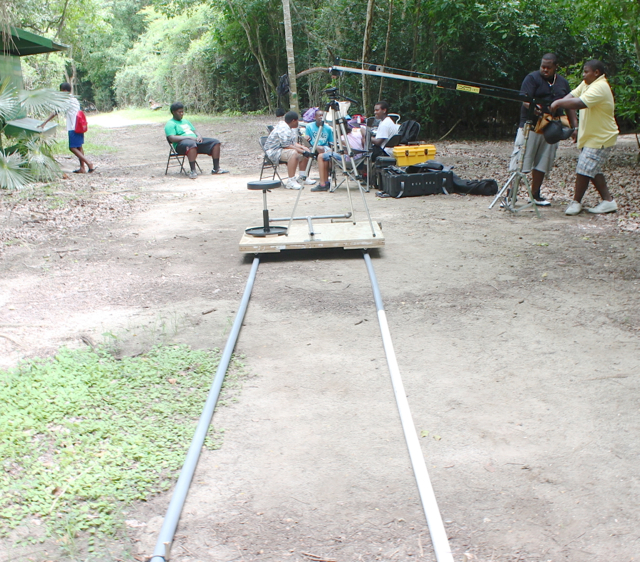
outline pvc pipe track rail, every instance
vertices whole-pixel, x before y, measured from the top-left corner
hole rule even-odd
[[[364,258],[371,282],[383,343],[397,405],[406,442],[437,562],[454,562],[447,536],[428,473],[415,426],[413,422],[396,357],[377,280],[369,254],[365,250]],[[170,551],[180,517],[222,386],[247,308],[255,280],[260,258],[256,255],[253,261],[246,287],[207,399],[169,505],[159,534],[154,552],[148,562],[167,562],[170,557]]]

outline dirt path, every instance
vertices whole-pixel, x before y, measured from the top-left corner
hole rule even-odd
[[[387,246],[372,254],[410,404],[438,501],[457,561],[586,561],[634,560],[640,550],[639,414],[640,244],[637,234],[619,231],[615,217],[563,216],[573,147],[560,150],[567,166],[549,182],[556,196],[542,220],[487,209],[488,198],[434,196],[401,200],[367,198],[374,218],[382,222]],[[213,425],[226,431],[222,448],[202,456],[173,549],[172,561],[311,561],[310,555],[341,561],[434,559],[398,419],[366,270],[359,251],[299,251],[263,257],[237,348],[250,375],[237,402],[216,412]],[[5,221],[18,238],[2,255],[0,353],[6,366],[22,357],[51,353],[62,344],[77,346],[83,334],[96,341],[116,338],[123,353],[134,353],[156,342],[185,342],[195,347],[223,347],[244,287],[251,259],[236,250],[243,229],[260,221],[260,196],[245,189],[261,162],[255,140],[267,121],[250,118],[239,133],[218,133],[234,126],[222,120],[209,127],[225,141],[223,155],[232,175],[191,180],[163,174],[166,148],[159,124],[104,130],[97,134],[101,143],[114,142],[118,152],[97,158],[100,174],[70,178],[61,190],[84,193],[75,215],[56,218],[62,228],[38,235],[22,207]],[[456,163],[461,176],[503,178],[509,143],[450,143],[439,148],[444,162]],[[126,542],[114,543],[103,560],[150,555],[170,496],[163,495],[129,509],[124,518],[139,522]],[[347,210],[346,193],[302,194],[303,213],[337,213]],[[269,194],[272,212],[287,215],[295,194],[282,188]],[[611,171],[625,178],[631,167]]]

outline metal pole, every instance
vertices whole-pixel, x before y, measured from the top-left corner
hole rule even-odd
[[[350,212],[340,215],[313,215],[309,216],[293,217],[293,220],[308,220],[310,217],[312,220],[325,219],[347,219],[351,217],[351,213]],[[277,222],[288,221],[292,219],[289,217],[281,217],[279,218],[269,218],[270,222]]]
[[[447,536],[428,473],[404,388],[388,326],[381,296],[369,254],[364,252],[364,258],[369,274],[378,316],[384,348],[390,373],[393,388],[408,449],[413,469],[436,557],[438,562],[454,562]]]
[[[206,402],[198,424],[164,519],[153,554],[148,562],[164,562],[169,559],[169,552],[186,498],[211,421],[219,395],[242,324],[251,294],[259,263],[259,258],[256,254],[254,258],[243,296],[224,350]]]

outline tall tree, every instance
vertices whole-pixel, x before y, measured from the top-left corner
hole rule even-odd
[[[383,66],[387,65],[389,51],[390,37],[392,24],[393,6],[393,0],[389,0],[389,8],[388,17],[386,38],[385,43],[385,49],[383,61]],[[380,82],[378,100],[383,99],[383,90],[384,78],[380,78]]]
[[[290,96],[290,110],[294,111],[298,111],[298,99],[295,65],[295,59],[293,43],[293,36],[291,22],[291,17],[289,0],[282,0],[283,8],[285,35],[288,69]]]
[[[371,36],[373,25],[374,0],[368,0],[367,6],[364,35],[363,40],[362,59],[363,65],[368,62],[371,55]],[[362,74],[362,93],[363,105],[365,112],[369,111],[370,105],[368,75]]]

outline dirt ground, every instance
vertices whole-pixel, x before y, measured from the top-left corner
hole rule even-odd
[[[624,208],[618,215],[565,217],[577,151],[568,141],[560,149],[558,167],[547,184],[552,203],[539,220],[528,212],[515,216],[488,206],[491,198],[445,195],[395,200],[366,195],[373,218],[381,222],[387,245],[371,253],[412,413],[456,562],[632,561],[640,559],[640,338],[640,248],[632,189],[638,180],[635,139],[621,141],[609,171],[613,193]],[[216,411],[214,425],[225,432],[223,447],[202,455],[172,550],[172,559],[181,562],[435,560],[392,393],[368,276],[360,250],[306,250],[263,256],[237,347],[248,374],[238,401]],[[261,196],[246,189],[247,180],[257,179],[261,158],[256,140],[269,119],[255,117],[218,120],[200,131],[224,140],[222,163],[232,173],[190,180],[164,170],[167,147],[159,123],[91,128],[92,141],[113,146],[115,151],[94,157],[99,171],[83,176],[71,174],[40,201],[3,195],[0,295],[0,366],[9,367],[22,358],[51,354],[62,345],[74,347],[116,338],[122,353],[136,353],[158,342],[181,342],[196,347],[224,347],[253,259],[237,251],[243,229],[261,222]],[[126,510],[128,539],[110,544],[97,558],[105,560],[143,559],[152,552],[170,496],[166,493]],[[465,178],[505,180],[510,143],[439,142],[438,157]],[[300,214],[342,213],[349,209],[345,189],[332,193],[302,193]],[[51,543],[19,551],[5,543],[0,545],[1,560],[69,560]],[[272,215],[288,216],[296,193],[279,188],[268,195]],[[362,205],[356,198],[357,217],[363,221]],[[63,166],[70,171],[75,162],[63,158]]]

